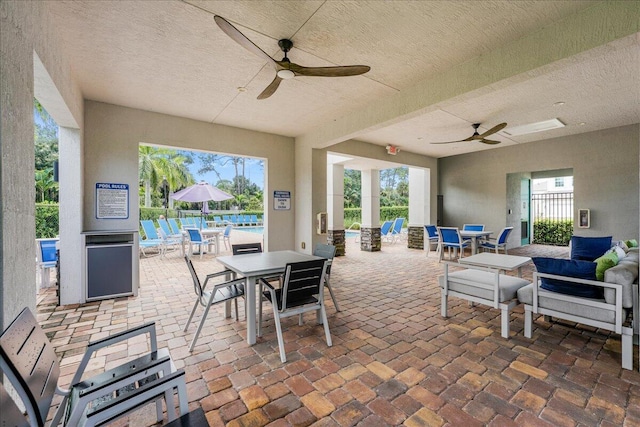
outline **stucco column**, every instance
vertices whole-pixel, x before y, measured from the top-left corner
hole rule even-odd
[[[83,231],[83,192],[84,178],[82,137],[79,129],[59,127],[59,185],[60,189],[59,194],[60,271],[59,296],[62,305],[84,302],[84,292],[81,284],[83,283],[84,259],[83,253],[84,247],[82,231]]]
[[[345,245],[344,216],[344,165],[338,164],[327,164],[327,201],[328,227],[327,242],[336,247],[336,256],[342,256],[346,254]]]
[[[302,144],[295,146],[295,193],[294,197],[295,213],[295,251],[311,254],[316,243],[326,243],[326,234],[320,235],[316,233],[316,215],[320,212],[327,212],[327,185],[326,181],[327,167],[327,159],[326,150],[313,149]]]
[[[431,224],[430,181],[430,170],[422,168],[413,168],[409,167],[409,196],[408,241],[408,248],[421,249],[425,249],[425,232],[424,225]]]
[[[373,169],[361,171],[361,208],[362,216],[361,239],[361,250],[366,251],[380,251],[381,247],[380,228],[380,183],[379,170]]]

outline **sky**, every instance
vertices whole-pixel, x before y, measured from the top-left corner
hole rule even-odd
[[[259,166],[259,159],[247,158],[245,165],[245,176],[259,187],[264,189],[264,172],[263,168]],[[188,166],[196,181],[204,180],[214,185],[217,183],[218,179],[217,175],[213,172],[209,172],[204,174],[197,173],[201,167],[201,163],[198,156],[199,152],[192,152],[193,154],[194,163]],[[233,165],[230,161],[226,166],[217,168],[222,178],[231,181],[235,175],[235,170]]]

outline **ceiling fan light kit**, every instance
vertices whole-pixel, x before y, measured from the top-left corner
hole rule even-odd
[[[354,76],[364,74],[370,70],[369,66],[362,65],[319,67],[305,67],[291,62],[286,54],[293,48],[293,41],[286,39],[279,39],[278,44],[284,55],[283,59],[279,61],[272,58],[256,45],[224,18],[215,14],[214,19],[219,28],[233,40],[249,51],[270,63],[276,71],[276,75],[273,81],[258,95],[257,99],[265,99],[273,95],[279,86],[282,80],[288,80],[298,76],[335,77]]]

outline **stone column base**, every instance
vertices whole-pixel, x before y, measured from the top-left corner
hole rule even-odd
[[[328,244],[332,245],[336,247],[336,251],[335,256],[343,256],[346,254],[345,239],[345,230],[328,230],[327,239]]]
[[[408,248],[413,249],[417,249],[424,250],[424,236],[425,230],[423,226],[418,227],[414,226],[408,226]]]
[[[361,228],[360,232],[361,238],[360,247],[361,251],[375,252],[381,250],[381,232],[380,228]]]

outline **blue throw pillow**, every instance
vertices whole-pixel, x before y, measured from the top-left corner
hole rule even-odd
[[[571,260],[578,260],[593,261],[602,255],[611,248],[612,236],[602,237],[589,237],[571,236]]]
[[[559,259],[555,258],[535,257],[532,259],[538,272],[543,273],[566,276],[583,279],[592,280],[596,280],[596,263],[587,261]],[[551,291],[581,297],[603,299],[603,288],[553,279],[542,278],[541,288]]]

